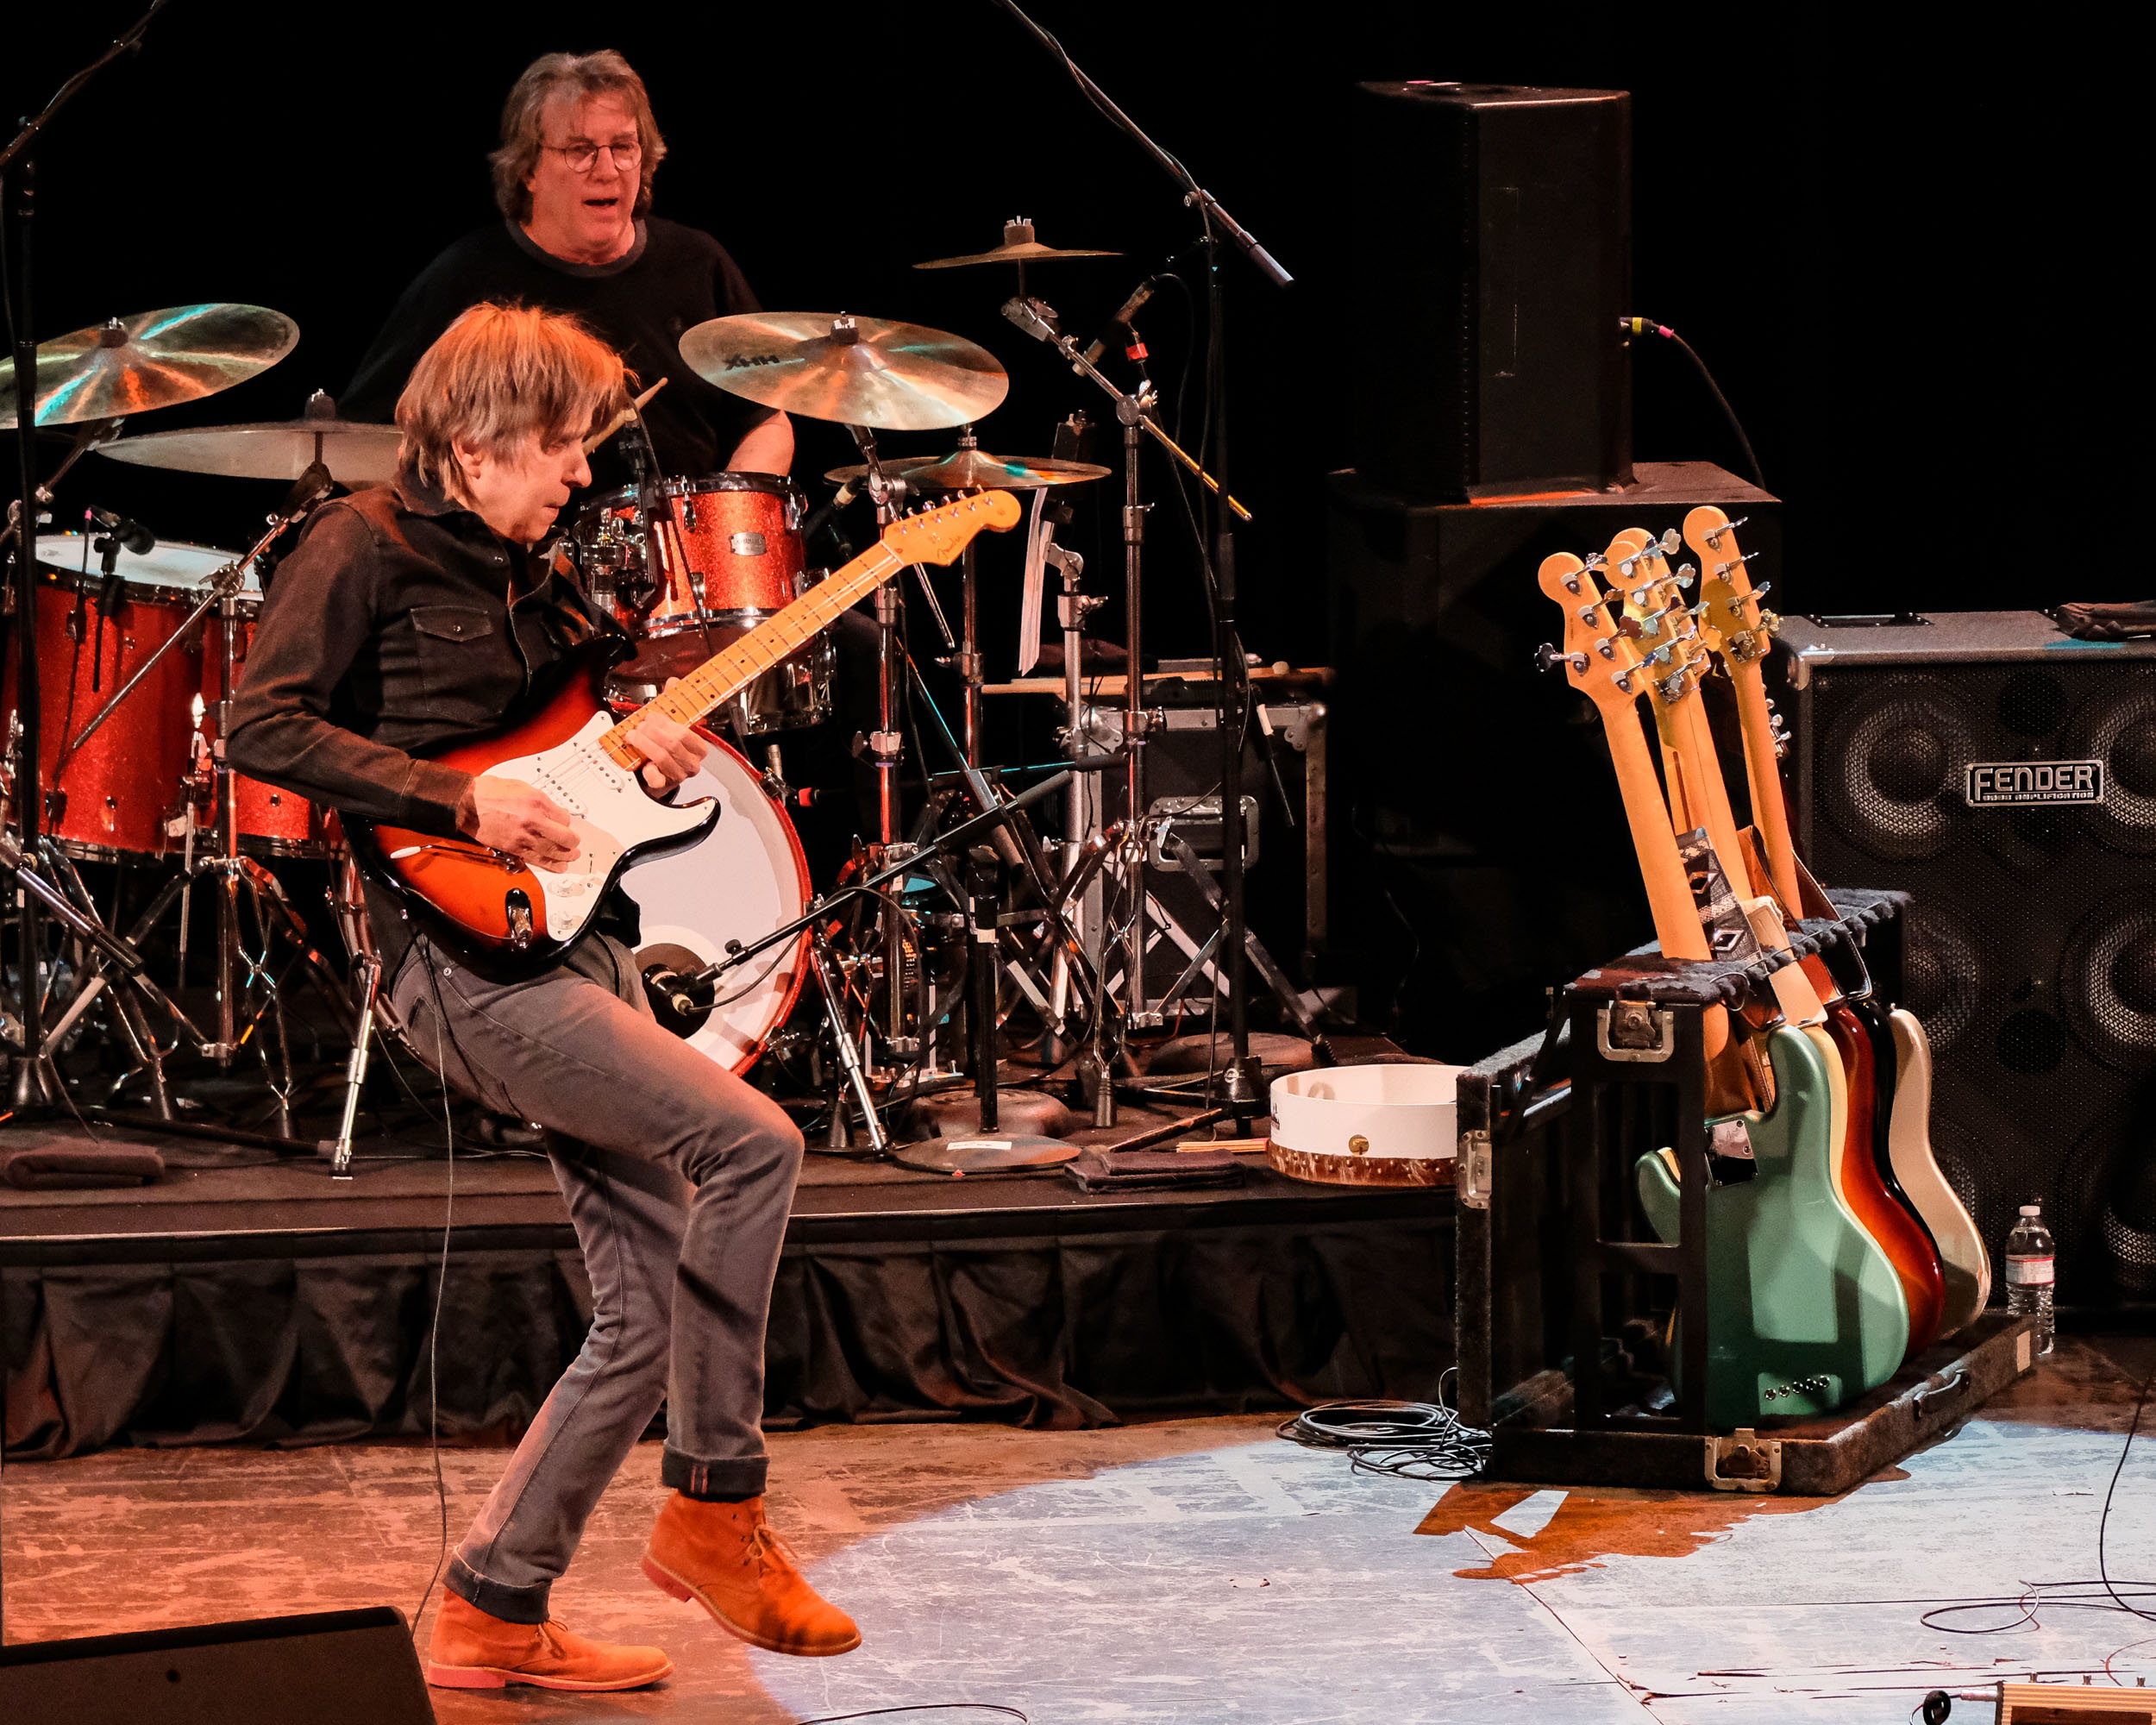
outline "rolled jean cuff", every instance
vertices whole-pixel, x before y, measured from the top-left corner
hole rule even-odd
[[[662,1452],[661,1484],[692,1499],[705,1501],[736,1501],[764,1494],[769,1462],[762,1456],[714,1461],[701,1460],[683,1454],[668,1446]]]
[[[447,1589],[486,1614],[507,1622],[534,1626],[548,1622],[550,1582],[519,1587],[497,1583],[473,1571],[460,1556],[452,1556],[443,1581]]]

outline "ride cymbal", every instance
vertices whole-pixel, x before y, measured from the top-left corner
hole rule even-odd
[[[313,462],[321,461],[336,481],[347,486],[387,482],[395,477],[400,433],[395,425],[344,420],[311,411],[300,419],[183,430],[123,438],[98,447],[98,453],[125,462],[204,474],[283,480],[297,480]]]
[[[1024,218],[1016,218],[1004,225],[1004,244],[991,251],[919,262],[912,267],[918,269],[937,269],[964,266],[1000,263],[1023,264],[1045,260],[1121,255],[1114,251],[1087,248],[1054,248],[1037,242],[1034,223]]]
[[[947,332],[888,320],[818,313],[756,313],[708,320],[686,331],[679,345],[686,363],[712,385],[756,403],[803,417],[887,430],[926,430],[949,428],[981,418],[1001,403],[1008,391],[1007,374],[985,348]]]
[[[963,491],[977,489],[1027,490],[1087,482],[1107,477],[1112,470],[1105,467],[1043,458],[1004,457],[963,447],[948,456],[895,458],[881,463],[887,476],[903,479],[915,491]],[[862,464],[831,469],[824,478],[838,484],[856,483],[866,478],[868,470]]]
[[[86,328],[38,347],[35,423],[44,426],[123,417],[207,397],[251,378],[282,360],[297,342],[300,332],[293,320],[271,309],[245,304],[211,303],[160,310]],[[0,360],[0,430],[16,425],[14,363]]]

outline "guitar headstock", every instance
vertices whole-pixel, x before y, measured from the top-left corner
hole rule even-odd
[[[1558,553],[1544,560],[1537,578],[1543,593],[1560,605],[1565,618],[1561,648],[1545,647],[1537,653],[1538,668],[1546,670],[1562,666],[1571,686],[1587,697],[1607,723],[1630,710],[1643,688],[1639,650],[1612,618],[1595,579],[1595,570],[1571,553]]]
[[[1780,620],[1759,604],[1770,584],[1752,585],[1746,568],[1747,559],[1736,544],[1735,526],[1718,506],[1702,505],[1689,512],[1684,525],[1683,540],[1699,559],[1702,570],[1702,624],[1716,650],[1743,664],[1763,657]]]
[[[956,559],[977,532],[984,530],[1005,531],[1018,524],[1021,506],[1009,492],[994,490],[964,497],[891,523],[880,535],[881,543],[907,563],[949,564]]]
[[[1691,580],[1689,572],[1670,570],[1664,552],[1676,542],[1673,533],[1659,542],[1643,530],[1630,528],[1614,536],[1605,555],[1622,616],[1620,626],[1635,642],[1652,692],[1664,706],[1673,706],[1695,691],[1708,668],[1707,657],[1685,591]]]

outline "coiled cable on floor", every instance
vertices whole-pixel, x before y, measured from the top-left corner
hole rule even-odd
[[[1456,1411],[1442,1403],[1376,1399],[1322,1402],[1303,1410],[1277,1427],[1277,1436],[1307,1447],[1346,1452],[1353,1471],[1428,1482],[1461,1480],[1479,1473],[1488,1463],[1490,1440],[1487,1433],[1463,1424]],[[1439,1397],[1457,1368],[1447,1368],[1439,1383]]]

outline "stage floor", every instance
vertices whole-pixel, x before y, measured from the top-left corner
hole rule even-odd
[[[865,1646],[837,1660],[792,1661],[749,1650],[643,1583],[635,1562],[661,1495],[656,1446],[641,1445],[601,1504],[577,1564],[555,1593],[560,1615],[591,1633],[665,1645],[678,1671],[663,1688],[614,1697],[436,1693],[444,1722],[643,1719],[774,1725],[871,1708],[968,1701],[1015,1706],[1037,1725],[1219,1725],[1219,1722],[1902,1722],[1931,1688],[1953,1694],[1955,1719],[1987,1719],[2001,1678],[2128,1683],[2156,1671],[2156,1629],[2117,1610],[2056,1607],[1959,1614],[1960,1634],[1921,1621],[1939,1605],[2023,1597],[2035,1583],[2093,1582],[2103,1496],[2156,1341],[2071,1339],[1957,1435],[1838,1499],[1755,1499],[1718,1494],[1449,1487],[1353,1475],[1341,1458],[1278,1442],[1271,1418],[1227,1417],[1056,1433],[979,1426],[831,1427],[774,1437],[773,1515],[818,1583],[862,1623]],[[6,1471],[4,1545],[8,1638],[32,1640],[417,1599],[435,1559],[440,1527],[426,1446],[368,1443],[302,1451],[122,1451]],[[2137,1446],[2121,1477],[2108,1528],[2108,1571],[2156,1607],[2156,1457]],[[460,1528],[500,1467],[498,1450],[445,1451],[452,1527]]]

